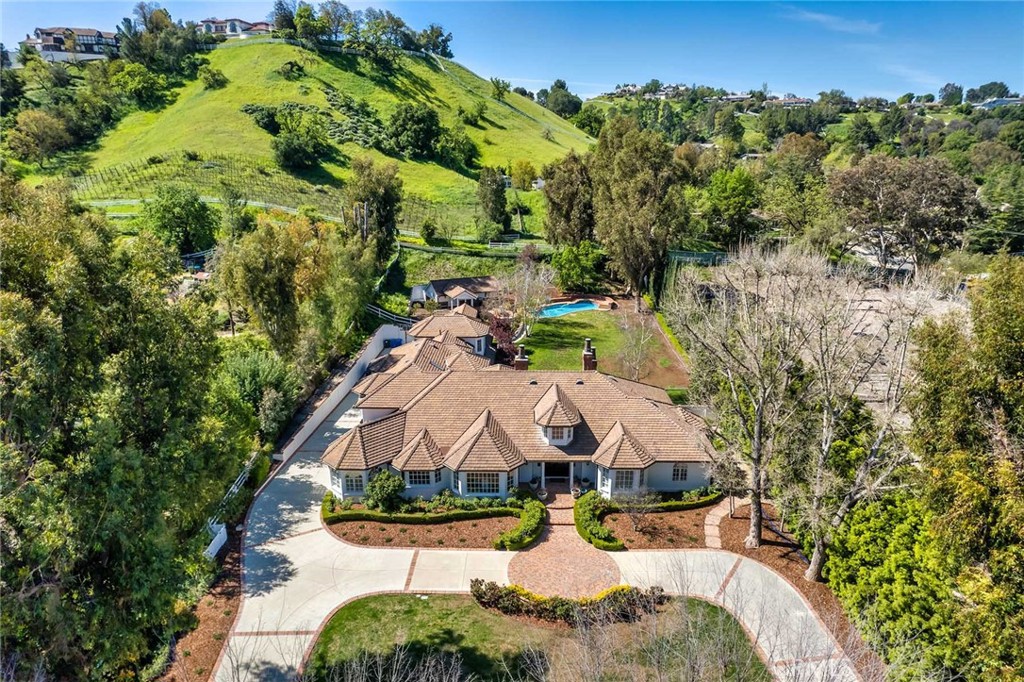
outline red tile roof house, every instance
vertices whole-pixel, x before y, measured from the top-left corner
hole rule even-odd
[[[370,374],[354,387],[363,421],[330,445],[321,460],[329,470],[331,491],[338,497],[360,499],[371,476],[385,468],[405,477],[407,498],[430,497],[447,488],[462,496],[504,497],[516,487],[536,479],[542,488],[553,481],[574,483],[585,479],[605,497],[645,490],[668,492],[698,488],[708,484],[711,447],[701,418],[673,404],[663,389],[606,375],[590,368],[579,371],[533,371],[520,351],[516,371],[506,366],[486,364],[449,335],[442,333],[435,338],[419,338],[404,348],[397,362],[383,372]],[[596,351],[587,340],[582,359],[583,367],[596,367]]]
[[[422,305],[428,300],[436,301],[439,305],[454,308],[464,304],[479,307],[487,298],[498,290],[498,281],[492,276],[467,277],[433,280],[428,283],[414,286],[410,295],[410,302],[414,305],[418,304]]]

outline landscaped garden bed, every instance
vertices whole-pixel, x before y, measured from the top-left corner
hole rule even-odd
[[[660,500],[645,504],[642,512],[628,508],[624,500],[620,505],[613,500],[604,500],[596,490],[583,495],[574,505],[574,520],[579,535],[595,547],[607,551],[619,551],[629,549],[704,547],[703,520],[709,507],[722,499],[721,493],[708,487],[672,495],[662,495]],[[624,535],[618,534],[623,528],[628,532]]]
[[[344,541],[367,546],[482,548],[517,550],[525,548],[539,537],[543,529],[546,512],[545,506],[524,490],[504,501],[492,498],[459,498],[447,490],[429,499],[402,500],[390,512],[370,508],[372,502],[367,504],[338,501],[329,491],[322,502],[322,519],[331,531]]]

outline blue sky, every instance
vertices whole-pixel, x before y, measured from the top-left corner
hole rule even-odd
[[[587,97],[610,89],[617,83],[644,82],[655,76],[664,82],[701,83],[744,91],[767,82],[772,92],[812,95],[823,89],[840,88],[853,96],[878,95],[893,99],[905,92],[934,92],[949,80],[971,87],[992,80],[1006,81],[1012,90],[1024,89],[1024,2],[817,2],[420,2],[371,3],[394,11],[416,28],[437,21],[454,34],[453,47],[457,60],[483,76],[499,76],[535,91],[557,78],[565,79],[572,90]],[[32,1],[2,0],[2,40],[9,48],[37,25],[77,25],[112,30],[122,17],[130,14],[133,2]],[[200,19],[212,15],[264,19],[272,2],[211,2],[204,0],[170,0],[161,3],[175,18]]]

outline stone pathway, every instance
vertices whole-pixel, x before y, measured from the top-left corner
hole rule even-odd
[[[712,509],[709,512],[705,518],[704,529],[706,547],[716,549],[721,549],[720,523],[723,518],[729,515],[730,507],[730,501],[728,497],[722,500]],[[749,500],[735,498],[733,509],[736,509],[745,504],[749,504]]]

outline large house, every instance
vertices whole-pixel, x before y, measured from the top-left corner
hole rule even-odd
[[[249,22],[236,18],[225,19],[209,18],[198,22],[203,32],[208,34],[241,37],[271,33],[272,27],[268,22]]]
[[[432,280],[425,284],[413,286],[410,296],[410,303],[422,305],[428,300],[435,301],[440,305],[454,308],[464,304],[479,307],[490,296],[497,292],[499,287],[497,280],[492,276],[482,276]]]
[[[596,372],[596,351],[587,340],[582,352],[581,371],[535,371],[530,368],[521,347],[514,370],[477,355],[448,333],[432,338],[421,337],[398,349],[399,357],[381,372],[370,374],[353,388],[362,422],[331,444],[321,459],[330,472],[330,488],[338,498],[360,498],[374,473],[387,469],[405,478],[407,497],[429,497],[447,488],[462,496],[504,497],[521,484],[544,486],[556,481],[597,489],[603,497],[649,490],[668,492],[698,488],[708,483],[711,446],[700,417],[673,404],[663,389]]]
[[[36,28],[33,35],[25,38],[20,44],[32,46],[46,58],[70,54],[104,56],[109,52],[117,55],[119,43],[116,33],[87,28],[56,27]]]
[[[478,310],[467,304],[462,304],[452,310],[434,314],[415,323],[408,331],[409,336],[416,339],[437,339],[441,338],[461,341],[474,354],[482,356],[490,354],[491,346],[490,326],[478,318]]]

